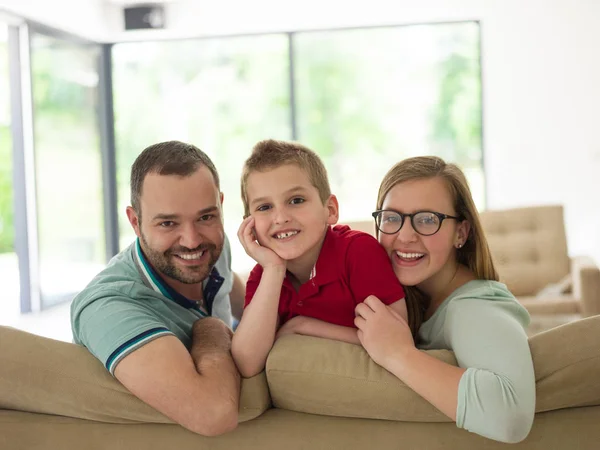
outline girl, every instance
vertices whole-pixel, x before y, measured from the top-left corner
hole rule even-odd
[[[405,287],[411,325],[422,323],[414,341],[407,322],[372,295],[356,307],[356,324],[360,341],[373,360],[388,370],[463,428],[489,438],[512,444],[525,439],[531,429],[535,407],[535,380],[532,360],[525,330],[530,316],[498,278],[465,176],[459,168],[436,157],[416,157],[399,162],[386,174],[379,189],[377,209],[374,213],[380,243],[388,253],[399,281]],[[418,350],[423,349],[447,349],[454,351],[459,367],[449,365]]]

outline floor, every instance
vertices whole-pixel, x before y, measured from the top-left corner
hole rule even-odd
[[[72,341],[72,336],[69,317],[70,307],[69,303],[56,306],[39,313],[33,313],[21,314],[19,310],[19,275],[16,254],[0,254],[0,272],[3,276],[3,294],[0,298],[0,325],[9,326],[47,337],[68,342]]]

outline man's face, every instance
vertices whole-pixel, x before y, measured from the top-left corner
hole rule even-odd
[[[222,218],[222,195],[216,187],[212,173],[204,165],[190,176],[148,174],[144,179],[140,201],[141,219],[130,206],[127,210],[128,218],[141,242],[142,250],[150,263],[176,290],[180,290],[181,284],[187,285],[201,283],[209,274],[221,254],[224,241],[224,232]]]

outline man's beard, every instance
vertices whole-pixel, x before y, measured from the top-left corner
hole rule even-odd
[[[204,281],[209,275],[221,254],[223,245],[217,246],[213,243],[203,243],[195,249],[191,249],[181,246],[177,246],[170,248],[164,252],[154,250],[148,243],[143,233],[141,233],[141,239],[144,245],[143,249],[146,257],[152,266],[160,273],[185,284],[195,284]],[[187,270],[182,270],[173,263],[173,258],[177,258],[173,253],[195,253],[201,251],[208,252],[210,257],[208,263],[196,266],[187,266]]]

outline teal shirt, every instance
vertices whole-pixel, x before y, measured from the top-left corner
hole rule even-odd
[[[530,320],[528,313],[503,284],[496,281],[474,280],[458,288],[441,304],[431,318],[424,322],[419,331],[419,349],[448,349],[454,352],[459,366],[467,369],[459,382],[457,413],[457,426],[486,437],[504,442],[518,442],[527,436],[532,426],[535,410],[535,378],[533,364],[525,328]]]
[[[195,321],[207,316],[206,310],[202,310],[195,301],[187,299],[167,285],[147,261],[137,241],[110,260],[106,268],[101,272],[75,297],[71,306],[71,324],[74,342],[84,346],[102,362],[112,375],[119,362],[127,355],[160,336],[175,335],[189,350],[192,342],[192,326]],[[231,310],[229,296],[233,282],[229,242],[226,237],[222,253],[210,275],[203,283],[205,302],[210,305],[210,313],[231,326]]]

